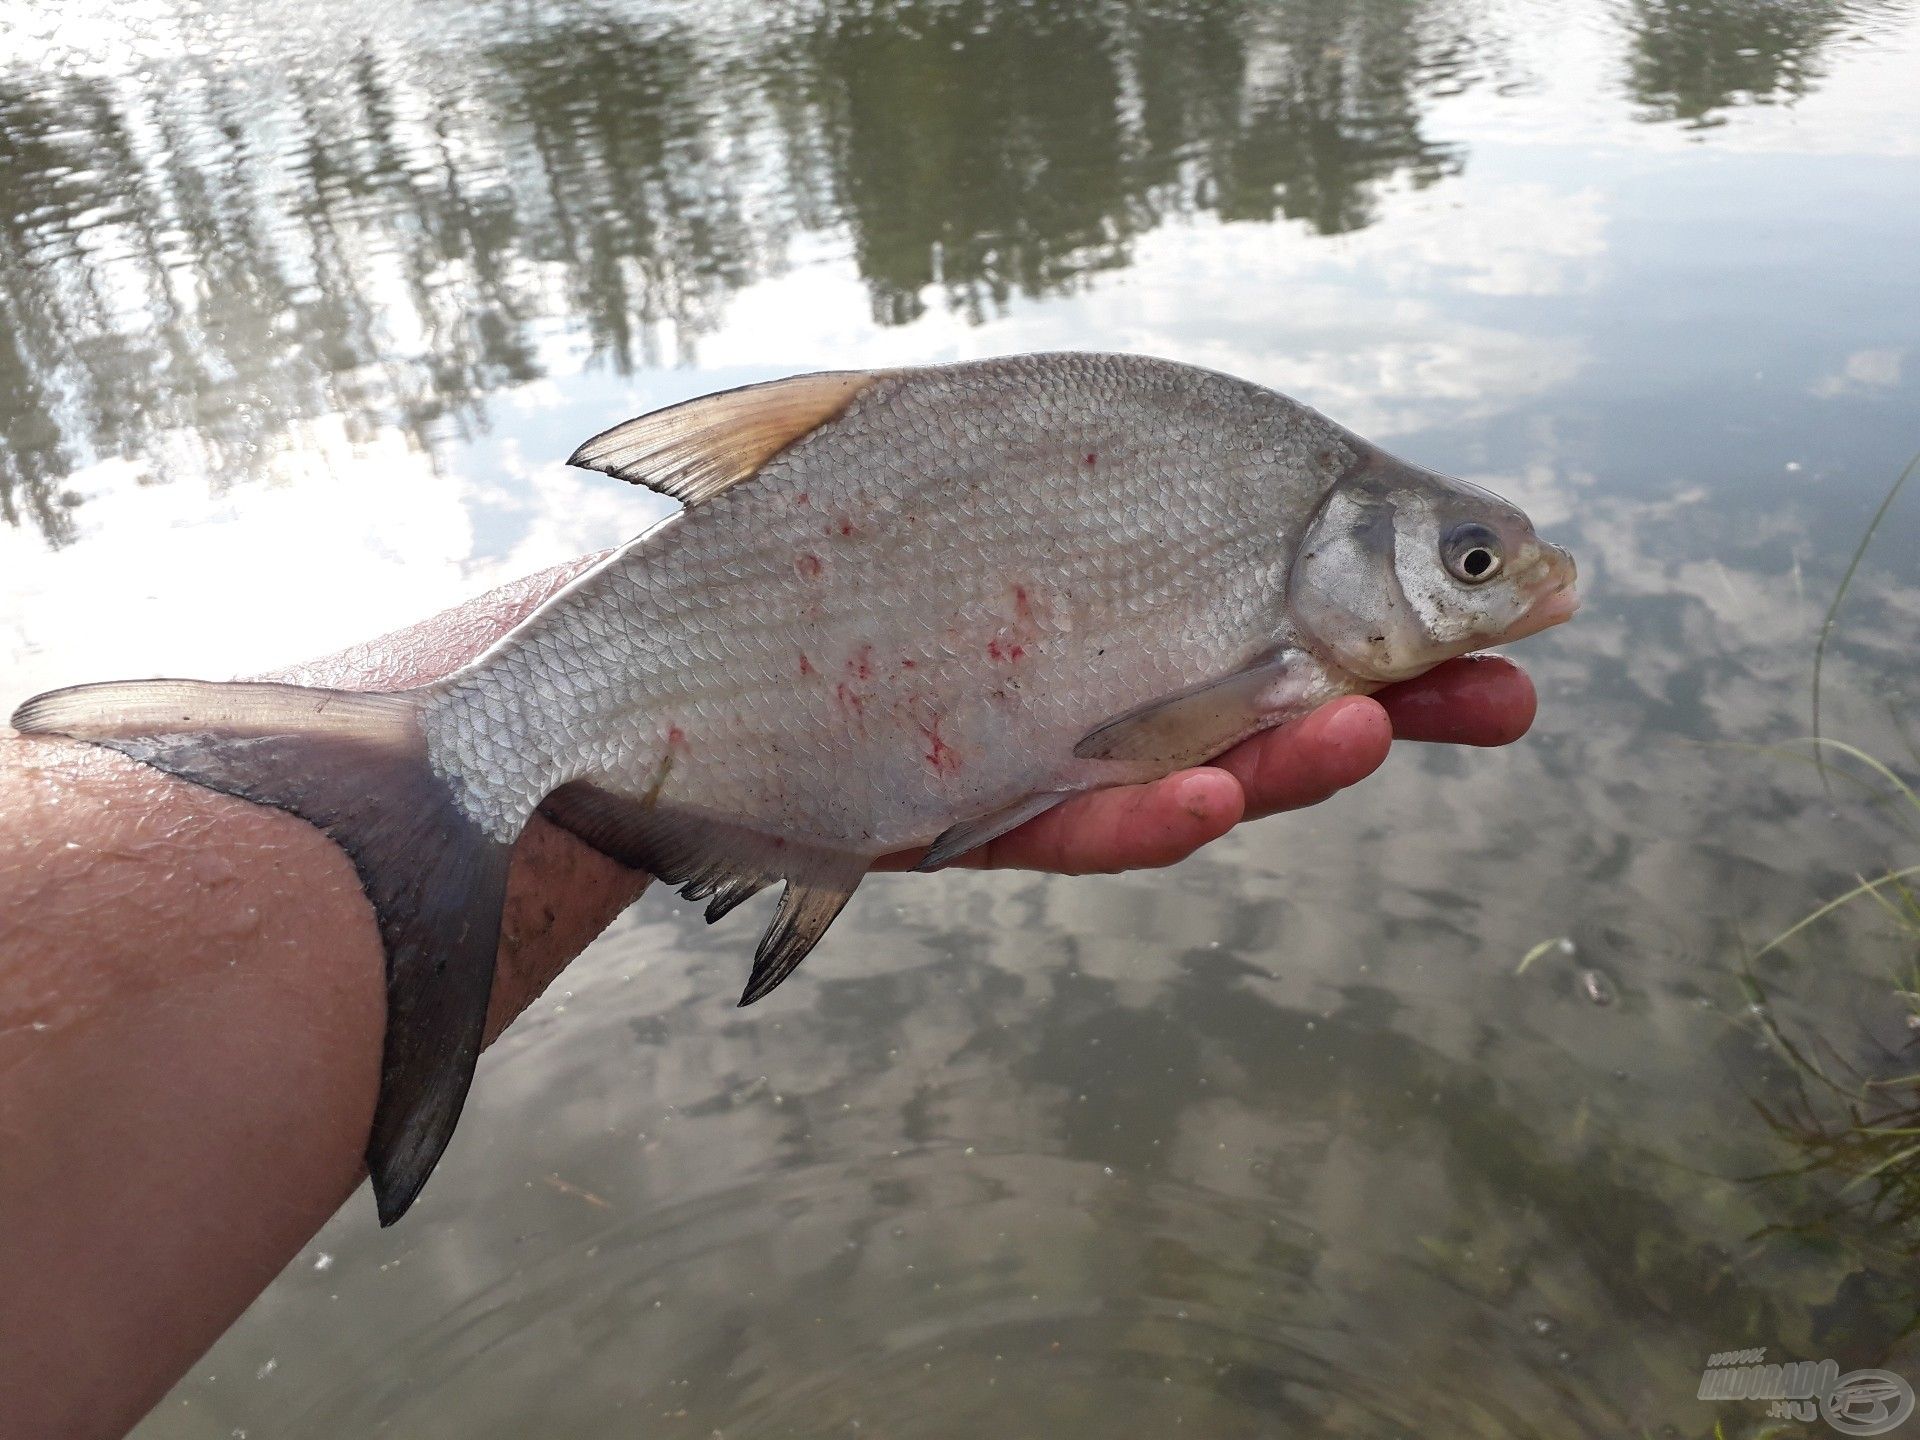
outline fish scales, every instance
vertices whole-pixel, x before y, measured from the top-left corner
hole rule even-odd
[[[931,839],[967,805],[990,808],[1047,781],[1082,734],[1140,701],[1212,678],[1283,635],[1274,601],[1291,541],[1352,452],[1333,425],[1257,387],[1219,376],[1197,394],[1183,371],[1093,357],[1065,371],[1016,360],[876,384],[832,426],[802,440],[745,484],[672,520],[581,584],[569,605],[517,633],[434,706],[428,728],[438,764],[451,773],[495,777],[497,789],[475,795],[476,819],[503,829],[556,785],[587,776],[642,795],[678,735],[686,753],[659,796],[877,852]],[[499,726],[488,705],[500,693],[552,700]],[[1005,418],[966,441],[947,417],[972,410]],[[585,695],[555,693],[554,669],[588,678]]]
[[[928,865],[963,855],[1075,792],[1157,777],[1336,696],[1409,679],[1454,654],[1531,634],[1573,614],[1573,562],[1497,496],[1397,460],[1305,406],[1244,381],[1144,356],[1036,355],[908,371],[823,373],[729,391],[631,420],[585,442],[573,461],[676,496],[686,506],[553,596],[484,654],[434,685],[375,695],[281,685],[161,680],[79,686],[30,699],[12,717],[18,730],[86,738],[198,783],[293,812],[325,830],[350,855],[372,905],[386,955],[388,1003],[380,1088],[366,1155],[383,1224],[406,1212],[453,1134],[482,1041],[512,844],[537,809],[599,849],[672,882],[716,919],[770,883],[785,882],[740,1003],[762,999],[794,971],[883,852],[930,843]]]

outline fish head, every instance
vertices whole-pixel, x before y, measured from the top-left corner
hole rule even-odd
[[[1523,511],[1485,489],[1404,463],[1368,446],[1363,459],[1330,489],[1310,523],[1287,583],[1289,609],[1309,645],[1350,674],[1381,684],[1412,677],[1453,656],[1523,638],[1564,621],[1577,610],[1576,567],[1569,552],[1540,538]]]

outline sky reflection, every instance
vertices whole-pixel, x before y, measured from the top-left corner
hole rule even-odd
[[[1525,652],[1546,704],[1528,743],[1496,754],[1400,753],[1375,783],[1331,806],[1248,830],[1171,874],[1063,883],[1013,876],[875,881],[776,1008],[730,1010],[751,917],[711,930],[652,896],[488,1059],[469,1120],[415,1221],[388,1236],[351,1210],[319,1242],[339,1263],[291,1271],[143,1431],[143,1440],[256,1433],[599,1434],[637,1414],[667,1434],[982,1433],[1013,1412],[1056,1434],[1109,1433],[1115,1411],[1211,1435],[1546,1434],[1707,1433],[1713,1414],[1689,1408],[1705,1353],[1752,1344],[1899,1368],[1911,1277],[1868,1226],[1797,1246],[1752,1237],[1816,1208],[1814,1192],[1746,1185],[1782,1157],[1749,1105],[1786,1083],[1741,1012],[1740,955],[1890,851],[1880,817],[1834,809],[1795,767],[1701,745],[1803,733],[1809,648],[1851,543],[1920,437],[1919,277],[1898,237],[1920,233],[1919,22],[1910,4],[1764,0],[985,3],[202,6],[143,0],[0,17],[0,642],[12,691],[136,672],[235,673],[323,651],[646,527],[665,502],[559,462],[581,437],[653,405],[779,373],[1069,347],[1152,351],[1272,383],[1415,459],[1508,492],[1579,555],[1587,609]],[[1851,600],[1829,680],[1834,729],[1897,758],[1914,712],[1920,518],[1893,517]],[[1781,1019],[1877,1062],[1902,1059],[1890,941],[1865,914],[1767,967]],[[1514,976],[1520,955],[1563,934],[1573,944]],[[1602,973],[1616,1003],[1583,999],[1584,971]]]

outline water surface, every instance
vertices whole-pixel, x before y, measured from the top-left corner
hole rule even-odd
[[[1706,1355],[1735,1347],[1919,1374],[1911,1235],[1876,1219],[1834,1177],[1762,1180],[1806,1155],[1764,1120],[1796,1092],[1761,1018],[1877,1074],[1916,1070],[1891,970],[1915,958],[1868,907],[1764,957],[1765,1018],[1740,976],[1761,941],[1867,871],[1919,858],[1883,815],[1784,760],[1698,744],[1803,735],[1812,641],[1855,538],[1920,438],[1920,20],[1911,4],[1799,0],[1121,0],[1089,5],[978,0],[215,4],[137,0],[12,9],[0,23],[0,696],[119,673],[234,673],[320,652],[642,528],[665,502],[558,462],[585,434],[663,401],[786,372],[1078,346],[1152,351],[1276,384],[1406,456],[1508,492],[1580,556],[1587,610],[1523,651],[1545,697],[1535,734],[1507,752],[1401,751],[1374,782],[1314,811],[1253,826],[1170,873],[1069,881],[1008,875],[875,878],[795,984],[736,1012],[758,911],[708,931],[690,907],[650,894],[488,1055],[460,1137],[408,1223],[384,1234],[356,1201],[144,1424],[140,1440],[254,1436],[1597,1436],[1761,1434],[1765,1407],[1694,1400]],[[1828,675],[1828,725],[1914,772],[1920,504],[1895,510],[1856,586]]]

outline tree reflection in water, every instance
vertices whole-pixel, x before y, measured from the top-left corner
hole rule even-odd
[[[0,71],[0,514],[60,544],[73,534],[65,476],[99,458],[127,458],[143,482],[195,476],[216,487],[266,475],[300,423],[327,417],[354,441],[391,428],[431,455],[436,435],[484,428],[489,394],[582,362],[627,370],[688,361],[734,291],[783,267],[796,232],[844,233],[881,324],[913,321],[934,297],[977,321],[1019,296],[1066,292],[1126,263],[1139,236],[1175,217],[1294,221],[1323,236],[1368,226],[1384,184],[1430,185],[1462,169],[1465,153],[1424,133],[1430,104],[1498,72],[1501,40],[1483,9],[1450,0],[1237,0],[1083,5],[858,1],[781,10],[755,29],[644,5],[543,4],[480,23],[305,47],[283,62],[269,41],[55,75],[21,63]],[[1694,119],[1728,103],[1803,91],[1844,14],[1839,6],[1646,4],[1627,13],[1636,94],[1656,113]]]

